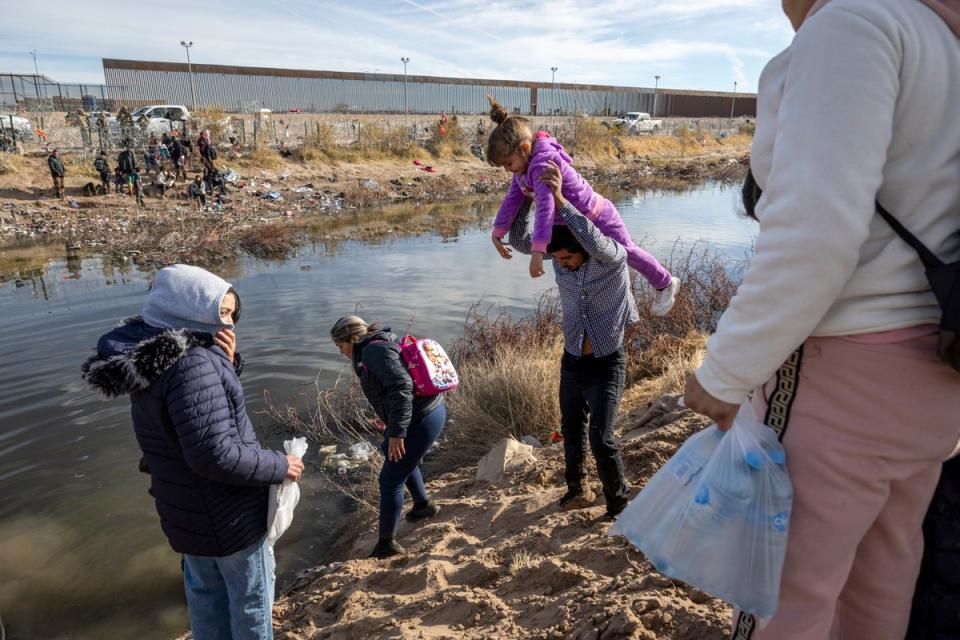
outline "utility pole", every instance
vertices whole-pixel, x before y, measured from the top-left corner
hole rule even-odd
[[[189,41],[189,42],[182,40],[180,44],[185,48],[187,59],[192,101],[191,109],[197,109],[197,104],[194,81],[191,62],[190,58],[189,49],[194,45],[193,41]]]
[[[407,102],[407,65],[411,59],[408,57],[401,57],[401,62],[403,63],[404,67],[403,98],[405,119],[407,125],[409,125],[408,109]]]
[[[35,84],[35,89],[39,107],[41,112],[40,120],[41,120],[40,128],[44,130],[45,126],[42,113],[45,111],[45,106],[41,98],[39,89],[40,81],[40,76],[37,63],[36,49],[34,49],[30,51],[31,56],[32,54],[35,70],[35,76],[34,80]]]
[[[657,108],[658,86],[661,75],[654,75],[655,83],[653,103],[653,112],[652,117],[657,118]]]
[[[733,92],[732,96],[731,107],[730,120],[732,121],[734,117],[734,110],[736,95],[737,83],[738,82],[734,81]]]

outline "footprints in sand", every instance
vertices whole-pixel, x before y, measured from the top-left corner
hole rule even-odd
[[[565,490],[556,480],[562,469],[562,452],[549,449],[538,450],[538,466],[482,488],[474,484],[470,469],[446,475],[431,491],[443,510],[437,519],[401,528],[399,540],[408,554],[383,562],[364,559],[352,560],[329,572],[319,573],[308,587],[278,604],[277,621],[290,639],[378,638],[479,640],[483,638],[609,640],[672,638],[678,640],[709,640],[725,638],[730,613],[726,605],[701,592],[656,573],[645,559],[621,539],[604,535],[610,523],[602,521],[603,500],[565,511],[555,505]],[[623,447],[628,479],[635,488],[643,482],[696,425],[666,425],[654,433],[633,439]],[[372,529],[357,537],[357,556],[371,546]],[[554,478],[546,486],[530,480],[535,477]]]

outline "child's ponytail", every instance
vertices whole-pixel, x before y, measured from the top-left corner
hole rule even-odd
[[[510,116],[508,111],[500,104],[499,104],[491,94],[485,94],[490,104],[490,109],[489,114],[491,119],[498,125],[503,124]]]

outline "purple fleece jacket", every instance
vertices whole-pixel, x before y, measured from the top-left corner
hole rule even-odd
[[[535,136],[526,173],[522,175],[514,175],[509,189],[494,221],[494,236],[504,238],[523,204],[529,196],[534,198],[535,208],[531,250],[545,253],[552,235],[553,224],[564,224],[560,215],[556,212],[554,199],[549,187],[541,181],[540,177],[550,161],[555,162],[560,168],[562,179],[562,194],[571,205],[591,220],[596,217],[605,200],[595,193],[587,181],[582,178],[572,166],[572,160],[559,142],[541,130]]]

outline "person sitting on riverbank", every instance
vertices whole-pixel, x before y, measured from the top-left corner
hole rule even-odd
[[[413,522],[434,516],[440,510],[427,496],[420,468],[422,460],[442,431],[447,416],[443,396],[415,396],[413,381],[402,360],[397,338],[388,328],[382,329],[356,316],[346,316],[338,320],[331,329],[331,336],[340,353],[350,359],[365,396],[382,422],[386,425],[381,451],[384,455],[384,461],[379,477],[380,500],[379,539],[370,556],[384,558],[402,553],[403,549],[395,540],[404,500],[404,485],[408,489],[413,500],[413,507],[406,515],[406,519]]]
[[[233,327],[240,318],[240,297],[228,282],[196,266],[174,265],[159,271],[148,293],[142,316],[131,318],[99,339],[96,351],[83,365],[83,379],[108,398],[130,394],[134,431],[151,477],[150,491],[170,546],[183,556],[184,582],[190,622],[194,638],[230,638],[271,639],[275,565],[272,548],[267,542],[268,488],[287,479],[297,481],[304,468],[300,458],[262,449],[245,409],[243,389],[238,378],[243,362],[237,351]]]
[[[155,176],[151,185],[161,199],[165,198],[166,191],[175,186],[175,177],[161,169]]]
[[[204,169],[203,181],[206,186],[207,191],[213,196],[216,188],[220,190],[221,195],[227,195],[228,189],[225,180],[221,172],[214,167],[209,166]]]
[[[562,191],[563,177],[557,164],[548,162],[539,178],[549,190],[557,213],[565,224],[552,226],[552,235],[546,249],[551,257],[562,308],[562,324],[565,346],[560,365],[559,391],[567,491],[560,501],[560,506],[570,505],[584,493],[584,431],[588,429],[588,437],[606,502],[606,516],[612,519],[626,507],[629,493],[624,477],[622,459],[614,437],[614,428],[625,383],[626,367],[623,338],[626,327],[639,320],[627,266],[628,252],[624,246],[604,234],[565,199]],[[519,252],[529,254],[534,251],[529,212],[531,204],[529,198],[522,206],[509,231],[510,244]],[[505,258],[512,257],[507,246]]]
[[[627,250],[628,265],[639,272],[656,291],[651,308],[655,315],[666,315],[673,307],[680,282],[648,252],[634,243],[615,205],[595,192],[572,166],[572,161],[559,142],[543,131],[532,132],[527,119],[511,115],[489,95],[490,117],[497,125],[488,138],[486,158],[491,165],[498,166],[513,174],[513,180],[493,223],[492,242],[501,256],[507,258],[502,240],[528,198],[533,197],[536,202],[529,275],[535,278],[543,275],[543,261],[554,225],[565,223],[557,210],[550,189],[539,178],[550,162],[559,166],[563,176],[564,198],[576,209],[589,218],[600,232],[616,241]]]

